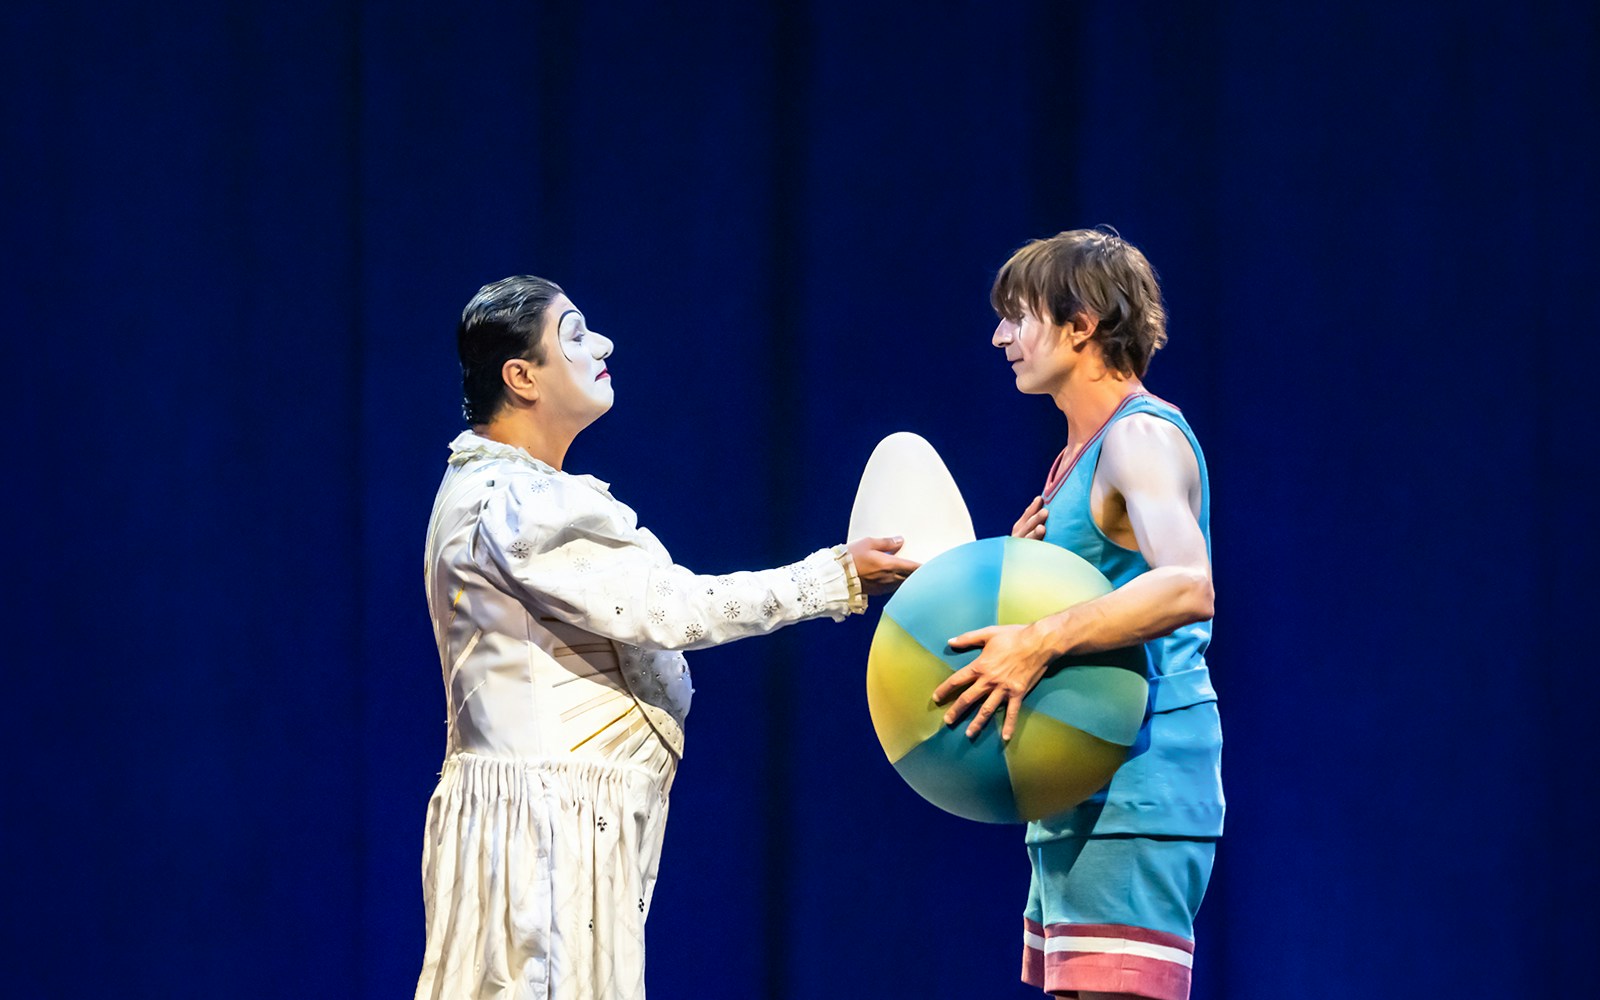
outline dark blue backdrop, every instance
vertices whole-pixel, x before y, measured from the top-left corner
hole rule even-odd
[[[12,435],[4,658],[12,705],[5,812],[8,995],[22,997],[408,996],[420,957],[420,823],[442,750],[441,691],[419,585],[422,530],[458,413],[453,318],[479,283],[525,270],[555,277],[616,344],[617,407],[574,448],[569,467],[606,477],[687,564],[707,572],[774,564],[841,540],[857,475],[874,441],[899,428],[920,431],[945,453],[984,534],[1001,534],[1036,490],[1065,432],[1047,401],[1018,396],[988,342],[991,273],[1022,239],[1107,222],[1145,248],[1165,277],[1173,337],[1148,382],[1191,416],[1213,467],[1218,614],[1213,666],[1228,735],[1229,827],[1199,929],[1196,999],[1589,996],[1599,868],[1594,861],[1593,448],[1597,11],[1592,3],[797,3],[60,3],[6,6],[0,40],[4,140],[3,425]],[[698,690],[650,934],[652,997],[1028,997],[1015,981],[1026,870],[1018,829],[967,825],[916,800],[881,757],[866,715],[861,672],[873,622],[857,618],[695,656]]]

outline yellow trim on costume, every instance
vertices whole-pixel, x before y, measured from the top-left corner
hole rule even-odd
[[[629,714],[637,710],[637,703],[631,704],[628,709],[593,733],[572,747],[570,751],[575,752],[584,745],[623,719]]]

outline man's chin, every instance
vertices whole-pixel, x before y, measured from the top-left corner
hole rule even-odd
[[[605,415],[612,408],[612,402],[608,400],[603,402],[597,401],[595,406],[589,411],[587,417],[584,421],[583,426],[588,427]]]

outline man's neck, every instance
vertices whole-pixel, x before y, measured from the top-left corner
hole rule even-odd
[[[474,427],[474,432],[491,440],[521,448],[537,459],[561,471],[565,456],[575,436],[532,419],[530,414],[508,409],[504,410],[488,423]]]
[[[1069,446],[1081,446],[1106,423],[1121,404],[1130,395],[1144,391],[1141,381],[1133,376],[1123,376],[1100,365],[1080,365],[1073,371],[1064,385],[1053,394],[1054,402],[1067,418]]]

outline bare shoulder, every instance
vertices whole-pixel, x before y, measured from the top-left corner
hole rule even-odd
[[[1193,448],[1183,431],[1173,422],[1149,413],[1135,413],[1115,422],[1107,431],[1102,451],[1101,468],[1115,484],[1122,485],[1155,479],[1187,485],[1198,481],[1199,469]]]
[[[1114,491],[1123,500],[1128,534],[1151,567],[1188,566],[1198,574],[1209,575],[1209,550],[1198,520],[1204,499],[1198,460],[1186,434],[1179,426],[1154,414],[1133,414],[1117,422],[1108,430],[1098,474],[1104,476],[1109,491]],[[1107,534],[1120,544],[1129,545],[1108,530]]]

